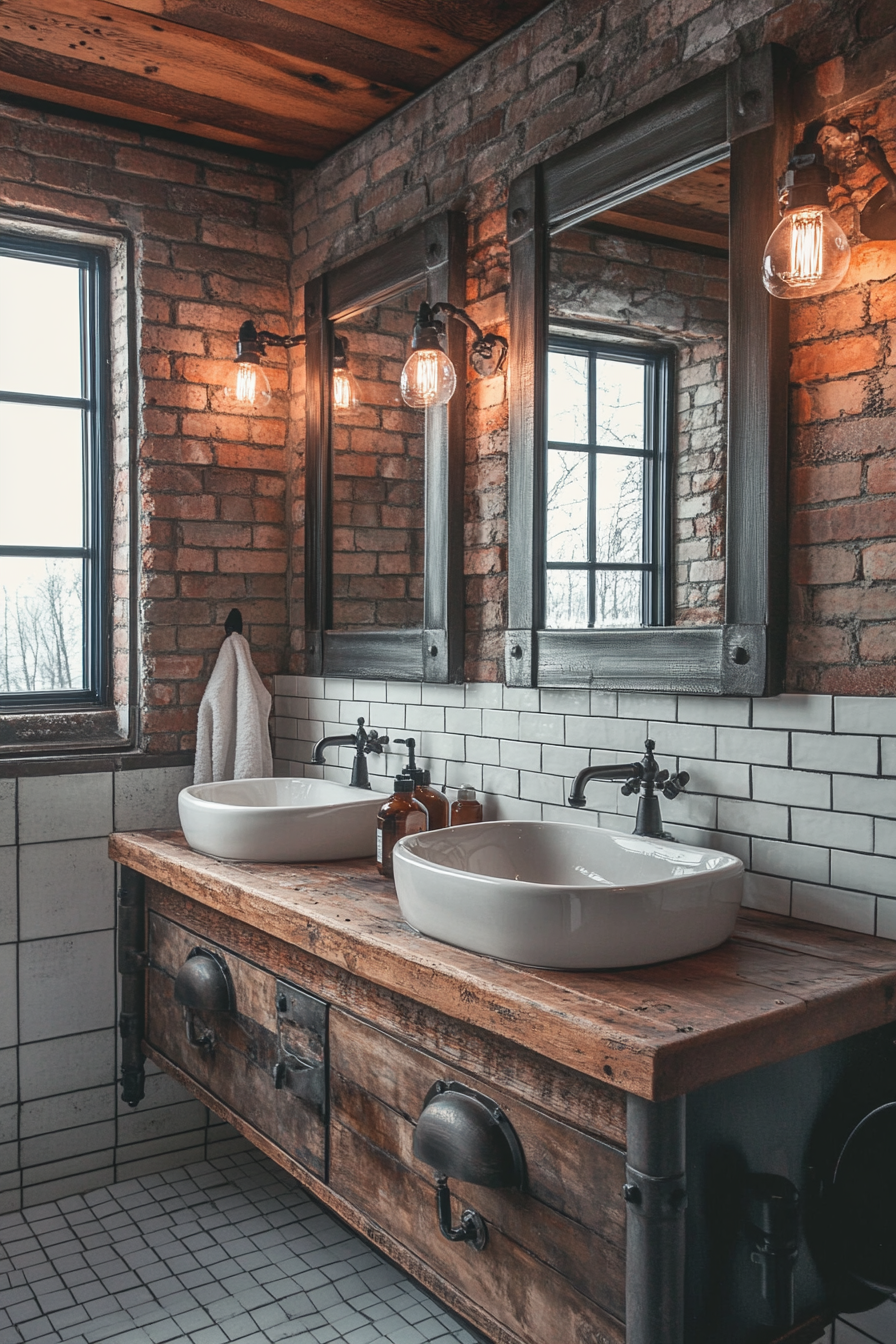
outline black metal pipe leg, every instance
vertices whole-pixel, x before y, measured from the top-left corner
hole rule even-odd
[[[629,1094],[627,1105],[626,1224],[626,1344],[684,1344],[685,1211],[686,1205],[685,1157],[685,1098],[655,1103]]]
[[[118,970],[120,975],[121,995],[119,1026],[121,1057],[121,1100],[133,1108],[144,1098],[145,1058],[140,1047],[144,1034],[145,974],[145,881],[142,875],[124,866],[120,870],[120,885],[118,893]]]

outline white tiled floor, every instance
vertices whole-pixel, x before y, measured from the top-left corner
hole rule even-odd
[[[70,1197],[0,1218],[0,1344],[50,1344],[64,1340],[132,1344],[370,1344],[475,1344],[477,1336],[425,1294],[416,1284],[312,1202],[286,1174],[259,1154],[245,1152]]]

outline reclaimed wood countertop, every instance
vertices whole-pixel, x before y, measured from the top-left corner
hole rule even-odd
[[[110,857],[194,900],[408,998],[525,1047],[609,1085],[654,1100],[667,1099],[758,1066],[785,1059],[896,1020],[896,942],[786,918],[743,910],[732,938],[718,949],[679,960],[634,969],[603,971],[551,971],[506,963],[421,936],[402,920],[392,883],[378,875],[373,859],[327,864],[253,864],[218,860],[190,850],[180,831],[113,833],[109,845]]]

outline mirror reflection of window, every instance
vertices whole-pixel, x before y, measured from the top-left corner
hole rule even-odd
[[[342,343],[346,364],[357,388],[357,405],[334,406],[331,430],[332,464],[332,629],[352,632],[423,626],[425,413],[406,407],[400,396],[400,378],[417,308],[426,295],[425,288],[418,286],[334,323],[333,336]]]
[[[658,400],[665,396],[668,360],[664,351],[628,351],[604,343],[555,339],[548,346],[548,436],[546,482],[546,629],[625,627],[655,623],[654,602],[659,570],[655,539],[661,495],[649,488],[661,473],[666,454],[665,417],[656,413]]]
[[[729,163],[725,158],[565,229],[553,237],[550,256],[547,457],[545,471],[545,628],[584,629],[671,624],[714,624],[723,621],[727,384]]]

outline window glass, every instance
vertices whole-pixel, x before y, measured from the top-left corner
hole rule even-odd
[[[0,254],[0,389],[9,392],[76,398],[83,396],[82,305],[81,301],[82,269],[78,265],[64,264]]]
[[[0,538],[4,545],[35,546],[82,546],[84,542],[82,485],[84,466],[85,440],[82,409],[0,401]]]
[[[665,395],[668,353],[665,349],[559,336],[552,339],[548,359],[547,400],[548,438],[545,467],[545,628],[562,629],[641,626],[655,619],[661,575],[657,540],[666,530],[663,470],[667,445],[659,442],[660,398]]]
[[[100,251],[75,245],[0,235],[0,697],[6,711],[100,702],[105,688],[107,602],[104,556],[108,529],[105,515],[101,376],[106,377],[106,332],[100,328],[103,266]]]

